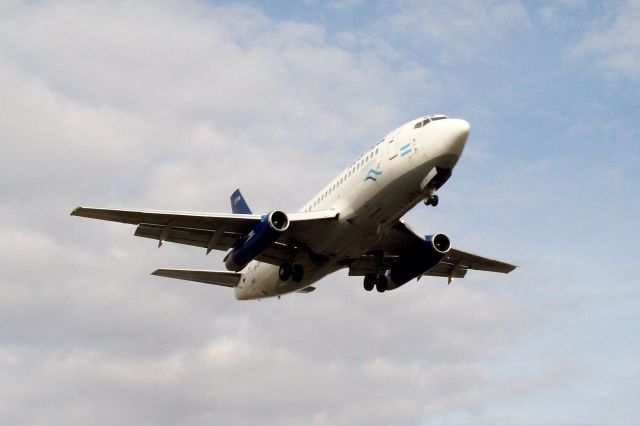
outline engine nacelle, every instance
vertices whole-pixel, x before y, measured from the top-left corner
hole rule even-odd
[[[224,260],[225,266],[229,271],[240,271],[250,262],[257,257],[276,241],[282,232],[288,228],[289,224],[289,220],[286,214],[281,211],[275,211],[263,216],[260,221],[249,234],[238,241],[235,246],[226,256]]]
[[[449,238],[444,234],[427,235],[424,243],[412,248],[399,257],[391,269],[388,276],[389,280],[388,285],[388,289],[393,289],[399,287],[430,270],[439,263],[451,247]]]

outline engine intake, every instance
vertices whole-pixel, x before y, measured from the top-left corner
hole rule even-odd
[[[389,278],[388,289],[393,289],[401,286],[413,279],[427,272],[439,263],[451,247],[449,238],[444,234],[427,235],[424,242],[411,248],[397,259],[389,273]]]
[[[263,216],[259,222],[248,235],[238,240],[235,246],[226,256],[224,260],[225,266],[229,271],[240,271],[250,262],[261,254],[272,244],[278,239],[281,233],[288,229],[289,225],[289,220],[286,214],[281,211],[273,211],[268,214]]]

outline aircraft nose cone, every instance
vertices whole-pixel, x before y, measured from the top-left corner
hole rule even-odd
[[[450,133],[449,149],[451,153],[455,154],[459,157],[461,155],[466,143],[470,130],[470,126],[468,122],[464,120],[460,119],[449,119]]]

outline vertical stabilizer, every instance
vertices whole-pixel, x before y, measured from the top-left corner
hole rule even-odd
[[[236,189],[233,193],[230,198],[232,211],[235,214],[251,214],[251,211],[239,189]]]

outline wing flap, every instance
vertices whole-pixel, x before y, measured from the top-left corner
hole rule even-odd
[[[177,269],[158,269],[150,274],[152,275],[197,282],[228,287],[234,287],[238,284],[241,277],[240,273],[224,271],[194,270]]]
[[[158,240],[162,237],[164,241],[187,245],[204,248],[208,249],[212,249],[225,251],[232,247],[241,235],[228,232],[224,232],[217,240],[215,237],[215,232],[206,230],[183,228],[172,228],[165,237],[163,235],[164,227],[159,225],[145,224],[141,224],[136,229],[135,236]],[[276,242],[269,247],[256,258],[256,260],[276,265],[289,261],[291,257],[290,250],[286,244]],[[213,239],[215,244],[211,245]]]
[[[449,278],[464,278],[466,275],[467,269],[457,267],[441,262],[424,274],[422,275],[431,276]]]
[[[209,248],[209,245],[214,237],[215,233],[214,231],[198,229],[175,227],[171,228],[165,237],[162,235],[165,228],[161,225],[146,224],[142,224],[137,227],[134,235],[140,237],[158,240],[162,237],[164,241],[205,248]],[[230,248],[241,235],[236,233],[225,232],[215,241],[215,245],[210,248],[220,250],[226,250]]]

